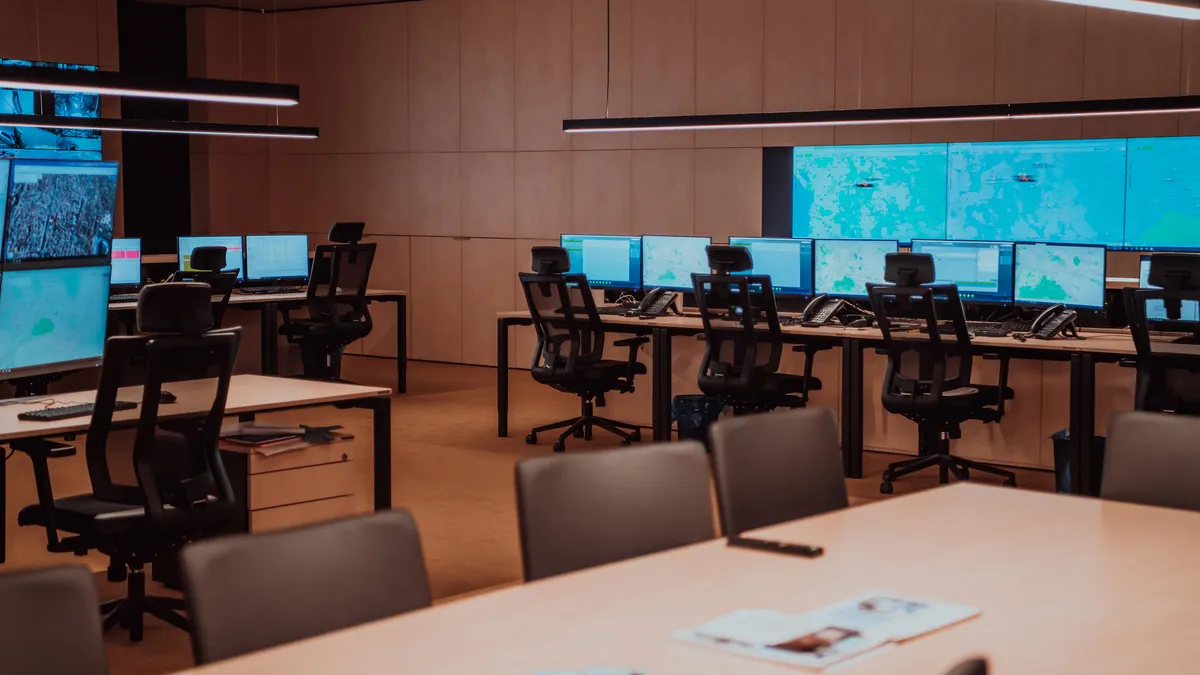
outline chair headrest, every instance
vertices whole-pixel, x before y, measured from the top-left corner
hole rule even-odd
[[[334,224],[330,229],[327,237],[330,241],[335,243],[354,244],[358,243],[363,237],[365,229],[365,223],[361,222],[340,222]]]
[[[1157,254],[1151,257],[1148,283],[1152,286],[1175,291],[1191,291],[1200,290],[1200,255],[1190,254]]]
[[[888,253],[885,259],[885,281],[901,286],[913,286],[931,283],[936,280],[934,263],[932,255],[928,254],[908,253]]]
[[[706,251],[709,268],[718,274],[728,274],[734,272],[750,271],[753,267],[753,263],[749,248],[744,246],[711,245],[706,247]]]
[[[569,255],[565,248],[554,246],[534,246],[532,250],[532,270],[536,273],[545,275],[564,274],[570,271],[570,260]]]
[[[137,308],[137,324],[140,332],[150,334],[198,334],[212,329],[214,325],[212,306],[212,289],[208,284],[188,282],[149,284],[140,290]]]
[[[203,246],[193,249],[190,259],[190,266],[193,270],[205,272],[215,272],[223,270],[227,264],[227,251],[225,246]]]

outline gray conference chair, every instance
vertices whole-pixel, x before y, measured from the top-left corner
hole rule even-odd
[[[525,459],[516,466],[517,503],[526,580],[540,579],[712,539],[714,535],[708,461],[702,444],[693,442]]]
[[[36,675],[104,675],[107,671],[95,583],[87,568],[80,566],[64,566],[0,575],[0,672]]]
[[[1113,417],[1110,421],[1100,496],[1104,499],[1181,509],[1200,510],[1200,451],[1195,440],[1200,437],[1200,418],[1188,416],[1146,412],[1128,412]]]
[[[833,411],[826,408],[814,408],[725,419],[713,426],[711,430],[714,469],[723,530],[728,537],[755,529],[848,507],[848,500],[839,445],[837,423]]]
[[[977,658],[973,658],[960,663],[945,674],[948,675],[988,675],[988,663],[985,659]]]
[[[407,511],[396,510],[267,534],[234,536],[200,542],[183,548],[181,559],[185,593],[193,626],[192,643],[197,664],[207,663],[346,628],[429,606],[431,601],[416,523]]]

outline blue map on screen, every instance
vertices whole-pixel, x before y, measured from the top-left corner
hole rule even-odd
[[[1167,249],[1200,250],[1200,138],[1194,137],[1129,139],[1129,165],[1125,243],[1129,247]]]
[[[949,155],[948,238],[954,240],[1036,241],[1099,244],[1118,248],[1123,243],[1126,154],[1126,139],[1104,139],[1097,140],[950,144]]]
[[[947,146],[943,144],[918,144],[912,145],[800,147],[794,149],[793,176],[793,238],[837,238],[892,239],[908,242],[915,238],[943,239],[946,235],[946,190]]]

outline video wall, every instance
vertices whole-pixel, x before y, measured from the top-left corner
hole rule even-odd
[[[99,160],[103,157],[101,132],[96,130],[42,129],[0,126],[0,157],[13,158]],[[0,114],[13,115],[48,115],[69,118],[98,118],[100,114],[101,96],[94,94],[55,92],[49,93],[0,88]],[[0,66],[48,67],[66,70],[97,70],[97,66],[52,63],[7,59],[0,59]]]
[[[764,237],[886,239],[909,242],[915,239],[1081,243],[1130,250],[1200,250],[1200,136],[1126,139],[776,148],[764,149]]]

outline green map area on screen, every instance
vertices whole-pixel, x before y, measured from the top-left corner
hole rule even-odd
[[[913,144],[915,145],[796,147],[793,156],[793,236],[797,238],[850,238],[911,240],[915,238],[943,239],[946,233],[946,188],[947,146],[943,144]]]
[[[1146,138],[1129,140],[1128,163],[1129,168],[1125,240],[1126,246],[1192,250],[1200,249],[1200,137]]]
[[[107,265],[102,267],[36,269],[5,272],[0,290],[0,343],[5,345],[0,355],[0,371],[100,357],[103,351],[110,269]]]
[[[896,242],[860,241],[845,240],[841,241],[819,241],[815,243],[814,292],[845,296],[867,296],[866,283],[883,283],[887,254],[896,252]]]
[[[1098,307],[1104,304],[1105,251],[1101,248],[1058,246],[1021,246],[1017,253],[1015,292],[1017,302],[1024,302]]]

